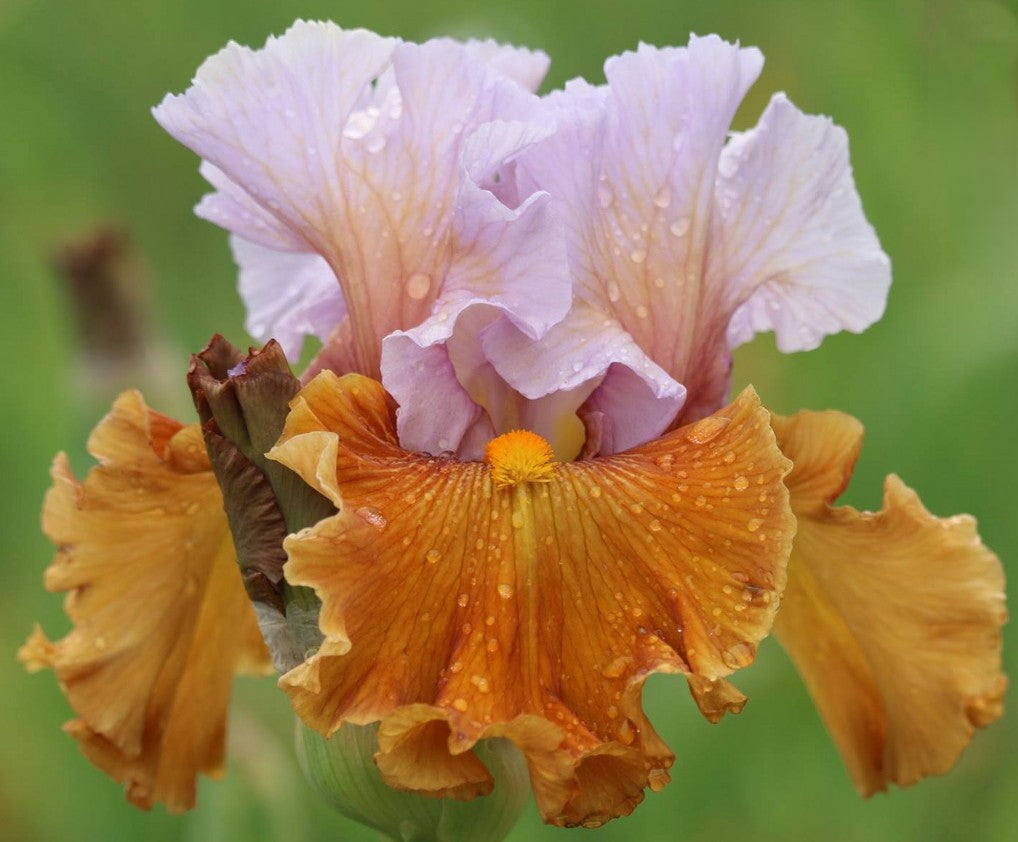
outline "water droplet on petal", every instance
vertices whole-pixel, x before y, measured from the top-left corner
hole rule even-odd
[[[643,319],[647,318],[649,316],[649,312],[648,308],[644,305],[639,305],[636,309],[636,314],[638,318]]]
[[[607,209],[612,205],[614,198],[612,191],[606,186],[602,184],[598,186],[597,191],[598,198],[600,205],[603,209]]]
[[[500,583],[497,588],[499,596],[503,599],[507,600],[512,598],[514,594],[514,589],[512,585],[507,583]]]
[[[428,563],[433,564],[437,563],[441,556],[441,552],[437,549],[433,548],[427,552],[425,557]]]
[[[739,491],[745,490],[749,485],[749,480],[744,476],[740,475],[735,478],[733,484],[735,489]]]
[[[616,658],[601,671],[605,678],[617,678],[623,675],[627,668],[633,661],[632,656],[624,655]]]
[[[673,221],[670,226],[670,230],[673,235],[677,237],[682,237],[687,233],[690,227],[690,220],[687,218],[680,218]]]
[[[466,700],[461,697],[455,699],[452,703],[453,708],[461,713],[467,711],[468,707]]]
[[[731,178],[735,176],[738,171],[740,164],[738,157],[732,154],[722,154],[718,163],[718,170],[721,176],[725,178]]]
[[[730,423],[731,419],[725,416],[710,416],[695,423],[686,433],[686,439],[695,444],[704,444],[709,442],[718,436]]]
[[[407,279],[406,288],[407,295],[414,300],[420,300],[426,297],[431,287],[431,276],[422,272],[416,272]]]
[[[621,296],[620,288],[616,282],[610,281],[607,287],[607,293],[609,301],[613,303],[618,302]]]
[[[365,506],[357,509],[356,514],[372,526],[379,530],[383,529],[389,524],[387,520],[377,508]]]
[[[660,208],[666,208],[670,203],[671,195],[668,187],[664,187],[656,194],[653,200],[655,205]]]
[[[633,262],[638,264],[642,263],[646,260],[647,254],[646,250],[641,248],[642,249],[635,249],[630,252],[630,258]]]
[[[755,518],[751,518],[747,523],[747,527],[748,531],[753,532],[757,531],[759,529],[763,522],[762,520]]]

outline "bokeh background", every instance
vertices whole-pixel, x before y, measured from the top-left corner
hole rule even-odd
[[[893,261],[895,279],[885,319],[863,336],[836,335],[814,353],[782,357],[765,335],[737,355],[736,386],[752,381],[775,410],[839,407],[865,420],[868,438],[847,502],[878,508],[883,474],[898,471],[935,513],[975,512],[985,539],[1013,573],[1018,571],[1018,183],[1016,110],[1017,4],[1003,0],[846,0],[841,3],[540,0],[375,0],[369,2],[274,0],[0,0],[0,335],[3,414],[0,444],[0,836],[8,840],[357,840],[375,837],[320,806],[295,767],[287,705],[270,682],[242,681],[237,694],[229,774],[224,782],[202,781],[199,809],[184,817],[133,810],[115,785],[89,766],[58,726],[71,715],[50,673],[29,677],[14,663],[14,652],[38,618],[52,635],[66,630],[59,597],[43,593],[40,576],[52,553],[37,526],[51,455],[66,448],[78,470],[86,467],[85,434],[127,381],[146,389],[159,409],[188,413],[182,367],[215,330],[245,341],[226,236],[189,212],[204,189],[191,154],[164,136],[147,111],[167,90],[182,91],[201,60],[232,38],[255,46],[299,16],[327,18],[417,40],[440,34],[489,36],[540,47],[553,57],[550,86],[576,75],[602,81],[602,59],[642,41],[683,44],[689,32],[713,32],[763,48],[768,63],[735,124],[752,125],[772,92],[783,88],[806,111],[830,114],[849,131],[856,178],[869,217]],[[798,678],[780,648],[769,640],[739,682],[752,700],[744,713],[713,727],[699,718],[680,680],[654,679],[646,692],[653,719],[678,754],[673,783],[627,818],[597,831],[545,829],[531,806],[512,839],[669,840],[1004,840],[1018,837],[1018,711],[978,736],[951,775],[865,801],[857,797]],[[117,271],[142,292],[147,355],[105,364],[93,352],[124,326],[115,317],[96,334],[83,335],[57,265],[68,246],[105,226],[127,233],[129,253]],[[1005,651],[1012,673],[1018,661],[1016,630],[1005,631]]]

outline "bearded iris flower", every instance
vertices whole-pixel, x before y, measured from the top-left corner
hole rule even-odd
[[[377,725],[376,767],[390,787],[442,798],[471,799],[492,791],[492,775],[475,750],[481,740],[508,739],[523,753],[539,808],[549,823],[595,825],[633,811],[647,788],[662,789],[674,758],[640,708],[642,684],[655,671],[682,675],[706,718],[741,711],[746,699],[726,677],[750,663],[772,626],[803,676],[859,790],[865,794],[947,771],[974,733],[1001,715],[1000,628],[1004,618],[1002,570],[966,515],[938,520],[896,476],[887,479],[883,510],[874,514],[832,505],[847,485],[860,447],[861,425],[836,411],[772,418],[751,388],[728,402],[732,350],[760,331],[773,331],[781,351],[812,350],[831,332],[864,330],[882,315],[891,271],[854,189],[844,131],[775,95],[754,129],[730,135],[731,117],[763,65],[760,53],[707,36],[678,49],[640,48],[607,61],[603,87],[576,81],[542,98],[534,94],[548,65],[545,55],[486,42],[413,44],[325,24],[299,23],[257,52],[232,44],[201,66],[191,88],[156,107],[156,120],[199,155],[212,188],[196,212],[230,232],[251,334],[270,345],[245,359],[216,342],[195,362],[202,427],[186,427],[149,409],[137,392],[122,395],[89,444],[100,464],[79,484],[58,456],[43,527],[60,549],[46,586],[66,592],[75,630],[54,644],[37,630],[21,653],[29,667],[53,667],[79,718],[67,727],[95,763],[127,786],[134,804],[192,807],[196,773],[220,770],[229,684],[235,671],[268,671],[270,654],[299,719],[327,738],[346,727]],[[277,376],[310,335],[324,343],[302,380],[281,388],[291,409],[277,429],[256,424],[260,377]],[[295,616],[301,587],[316,593],[313,648],[283,651],[273,628]],[[247,426],[234,436],[214,403],[236,397]],[[313,494],[315,517],[296,518],[290,495]],[[244,439],[242,468],[218,442]]]

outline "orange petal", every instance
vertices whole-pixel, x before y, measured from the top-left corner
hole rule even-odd
[[[37,628],[18,655],[30,670],[52,666],[78,717],[66,726],[91,761],[126,786],[129,800],[146,809],[158,800],[175,812],[194,806],[196,773],[219,774],[222,768],[226,711],[234,671],[267,672],[267,655],[240,578],[216,480],[212,474],[197,426],[187,428],[148,409],[139,393],[125,391],[93,433],[88,448],[99,463],[80,484],[73,476],[63,453],[55,459],[43,511],[43,531],[60,548],[45,578],[49,590],[68,592],[65,607],[75,626],[63,640],[51,644]]]
[[[732,684],[723,678],[712,680],[693,675],[688,678],[689,689],[702,714],[712,723],[719,723],[726,713],[738,714],[742,711],[747,701],[747,697]]]
[[[772,420],[780,447],[795,463],[787,482],[799,525],[789,566],[788,584],[774,630],[803,677],[859,791],[866,795],[886,789],[889,782],[907,786],[927,775],[944,773],[953,765],[975,731],[1000,717],[1006,680],[1000,670],[1001,626],[1006,619],[1003,570],[995,555],[980,542],[973,518],[963,515],[939,520],[925,509],[916,494],[893,475],[886,479],[883,509],[876,514],[828,505],[846,486],[861,444],[862,427],[854,418],[835,412],[801,414]]]
[[[471,749],[481,738],[506,737],[526,753],[540,810],[549,822],[596,825],[633,809],[648,786],[661,788],[674,757],[652,729],[639,704],[643,682],[653,672],[681,673],[713,682],[752,661],[758,641],[767,634],[779,599],[794,525],[782,479],[787,469],[755,394],[749,390],[721,413],[622,455],[597,460],[554,465],[536,481],[500,487],[490,466],[403,452],[397,444],[393,404],[378,383],[355,375],[338,379],[326,371],[297,396],[280,442],[271,454],[332,500],[341,512],[288,539],[287,580],[315,588],[323,603],[320,625],[326,639],[318,653],[280,679],[301,718],[327,736],[345,723],[380,722],[378,765],[392,786],[468,798],[488,791],[492,780]]]

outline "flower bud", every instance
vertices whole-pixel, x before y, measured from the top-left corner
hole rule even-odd
[[[478,743],[474,750],[494,778],[494,789],[490,794],[467,801],[432,797],[394,790],[385,783],[373,759],[377,746],[377,725],[360,726],[345,724],[328,740],[298,720],[296,738],[299,762],[312,786],[343,815],[377,830],[386,838],[400,842],[456,842],[467,839],[477,842],[497,842],[504,839],[518,819],[528,800],[530,789],[526,762],[517,748],[506,739],[490,739]]]

